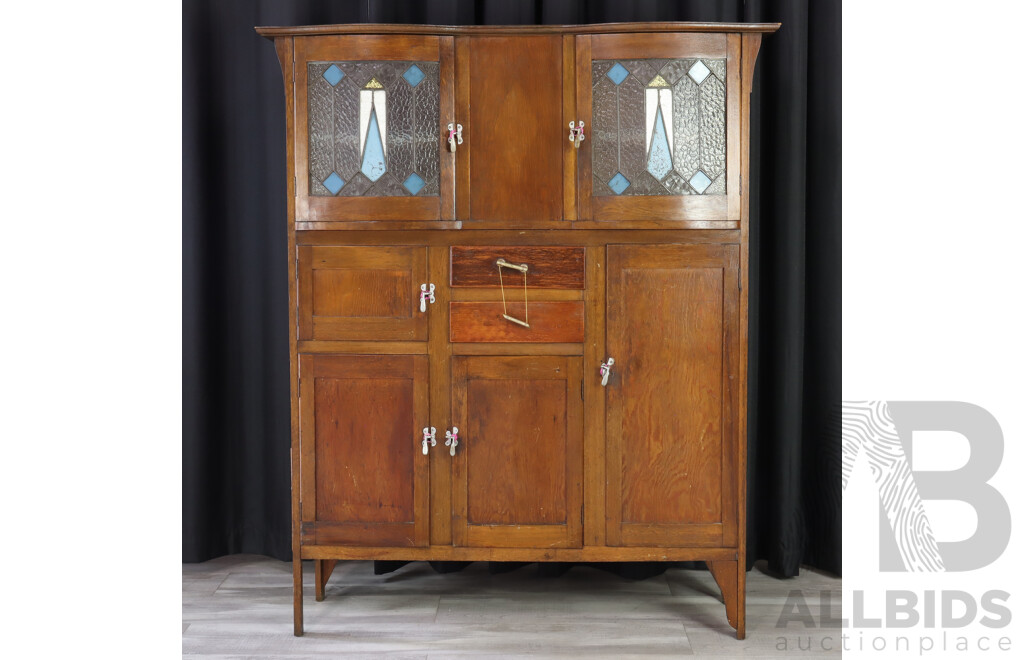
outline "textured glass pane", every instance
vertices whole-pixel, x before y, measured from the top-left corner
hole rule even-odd
[[[725,83],[710,74],[700,88],[700,165],[702,170],[713,179],[725,170],[726,130],[725,132]]]
[[[724,170],[726,150],[725,84],[726,59],[680,59],[596,60],[592,62],[592,124],[591,128],[593,187],[595,195],[726,195]]]
[[[308,91],[309,175],[310,194],[314,196],[437,196],[439,192],[439,67],[438,62],[350,61],[346,62],[310,62],[307,67]]]

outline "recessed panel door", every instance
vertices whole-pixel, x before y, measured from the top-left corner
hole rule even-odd
[[[423,246],[299,246],[298,251],[297,273],[298,279],[298,339],[306,340],[426,341],[428,332],[427,316],[432,308],[427,271],[427,250]]]
[[[422,355],[374,355],[346,356],[300,355],[300,480],[303,544],[323,545],[400,546],[426,546],[429,539],[429,517],[428,458],[422,451],[422,428],[429,427],[428,358]]]
[[[606,461],[606,530],[609,545],[733,547],[737,542],[737,438],[739,332],[738,245],[665,245],[661,246],[609,246],[607,278],[607,355],[615,360],[606,389],[607,428]]]
[[[505,226],[542,226],[560,222],[565,218],[564,184],[573,187],[573,179],[565,176],[570,160],[567,117],[563,110],[563,102],[572,102],[563,95],[564,51],[569,51],[561,35],[518,35],[514,36],[461,37],[456,39],[457,114],[463,126],[464,144],[457,148],[457,218],[471,223],[501,223]]]
[[[493,547],[580,547],[582,539],[582,430],[581,362],[579,357],[452,357],[452,421],[460,430],[453,460],[453,538],[456,546]]]

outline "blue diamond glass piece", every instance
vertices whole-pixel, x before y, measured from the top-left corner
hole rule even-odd
[[[417,173],[413,172],[403,183],[406,188],[412,195],[416,195],[424,186],[425,182]]]
[[[622,83],[629,73],[629,71],[619,63],[617,63],[605,74],[617,85]]]
[[[336,86],[345,75],[340,68],[333,64],[321,75],[333,86]]]
[[[698,170],[694,176],[689,181],[689,183],[700,195],[711,185],[712,181],[704,172]]]
[[[673,164],[665,126],[660,104],[657,109],[656,114],[647,166],[647,171],[660,181],[671,171]]]
[[[425,75],[417,65],[414,64],[408,68],[403,75],[403,78],[408,82],[410,86],[415,87],[422,81]]]
[[[699,60],[689,69],[688,74],[698,85],[704,81],[711,72],[711,70],[701,61]]]
[[[619,195],[631,185],[628,179],[620,172],[615,175],[608,183],[609,186],[617,196]]]
[[[376,182],[386,171],[386,165],[382,137],[380,132],[375,107],[371,112],[361,168],[361,172],[371,181]]]
[[[330,191],[332,195],[336,195],[341,190],[345,183],[345,181],[335,172],[333,172],[321,183]]]

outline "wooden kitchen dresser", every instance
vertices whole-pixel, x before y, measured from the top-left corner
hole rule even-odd
[[[336,560],[706,561],[721,589],[729,623],[744,637],[749,91],[761,37],[779,24],[638,23],[583,26],[465,27],[362,25],[257,28],[274,42],[284,73],[286,96],[295,635],[303,632],[301,559],[315,560],[316,599],[321,600]]]

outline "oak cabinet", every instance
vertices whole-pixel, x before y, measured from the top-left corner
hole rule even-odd
[[[779,25],[657,23],[592,26],[455,27],[358,25],[258,29],[274,42],[284,71],[287,110],[289,292],[292,428],[294,618],[296,635],[303,634],[302,559],[315,561],[315,596],[321,600],[336,560],[706,561],[721,590],[727,617],[741,639],[745,632],[746,314],[749,249],[748,98],[761,35]]]

